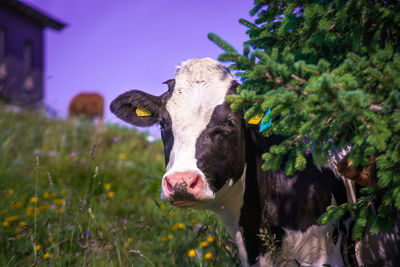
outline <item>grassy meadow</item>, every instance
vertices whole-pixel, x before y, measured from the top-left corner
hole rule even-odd
[[[178,209],[159,201],[160,179],[165,170],[162,142],[148,142],[145,134],[113,125],[96,127],[87,122],[75,122],[50,119],[34,112],[10,113],[0,106],[0,266],[187,266],[235,266],[239,264],[236,248],[218,219],[210,212]]]

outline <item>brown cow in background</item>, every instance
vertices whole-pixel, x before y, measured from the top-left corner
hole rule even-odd
[[[78,117],[83,117],[87,119],[93,120],[98,119],[101,125],[103,121],[104,103],[104,98],[100,94],[96,93],[80,93],[73,97],[70,103],[69,108],[69,118]]]

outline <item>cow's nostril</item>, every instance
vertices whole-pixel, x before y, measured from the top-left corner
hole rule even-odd
[[[194,181],[190,184],[190,188],[193,188],[191,189],[195,188],[198,183],[199,179],[199,176],[197,176]]]
[[[175,191],[173,189],[173,187],[170,183],[168,179],[166,179],[167,187],[167,189],[171,192]]]

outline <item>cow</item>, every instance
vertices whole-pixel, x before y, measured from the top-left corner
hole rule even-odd
[[[69,106],[69,114],[70,118],[75,117],[82,117],[86,119],[93,120],[98,119],[100,124],[102,123],[103,119],[104,102],[104,98],[100,94],[96,93],[80,93],[75,96],[71,99]]]
[[[161,180],[161,199],[181,208],[209,209],[219,217],[236,243],[243,266],[344,266],[350,264],[352,258],[345,255],[348,225],[344,221],[332,222],[325,225],[318,225],[316,221],[329,205],[346,203],[347,199],[342,179],[329,168],[315,166],[312,162],[311,155],[307,156],[306,168],[290,176],[285,175],[283,168],[276,171],[263,171],[261,167],[263,163],[262,154],[268,151],[274,145],[281,143],[285,139],[275,135],[265,137],[259,133],[257,125],[250,124],[243,119],[243,112],[233,112],[225,99],[227,95],[236,93],[236,89],[239,84],[226,67],[211,58],[199,58],[186,61],[178,68],[175,78],[165,82],[168,86],[168,91],[158,97],[138,90],[129,91],[117,97],[111,104],[110,109],[120,119],[137,126],[159,125],[164,148],[166,171]],[[287,159],[283,158],[283,165]],[[359,263],[364,264],[360,258]]]

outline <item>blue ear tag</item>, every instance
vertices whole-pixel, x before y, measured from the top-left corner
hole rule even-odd
[[[269,107],[263,118],[261,121],[259,132],[261,133],[262,132],[270,127],[272,123],[272,119],[270,118],[268,122],[265,122],[267,118],[270,114],[270,109]]]

